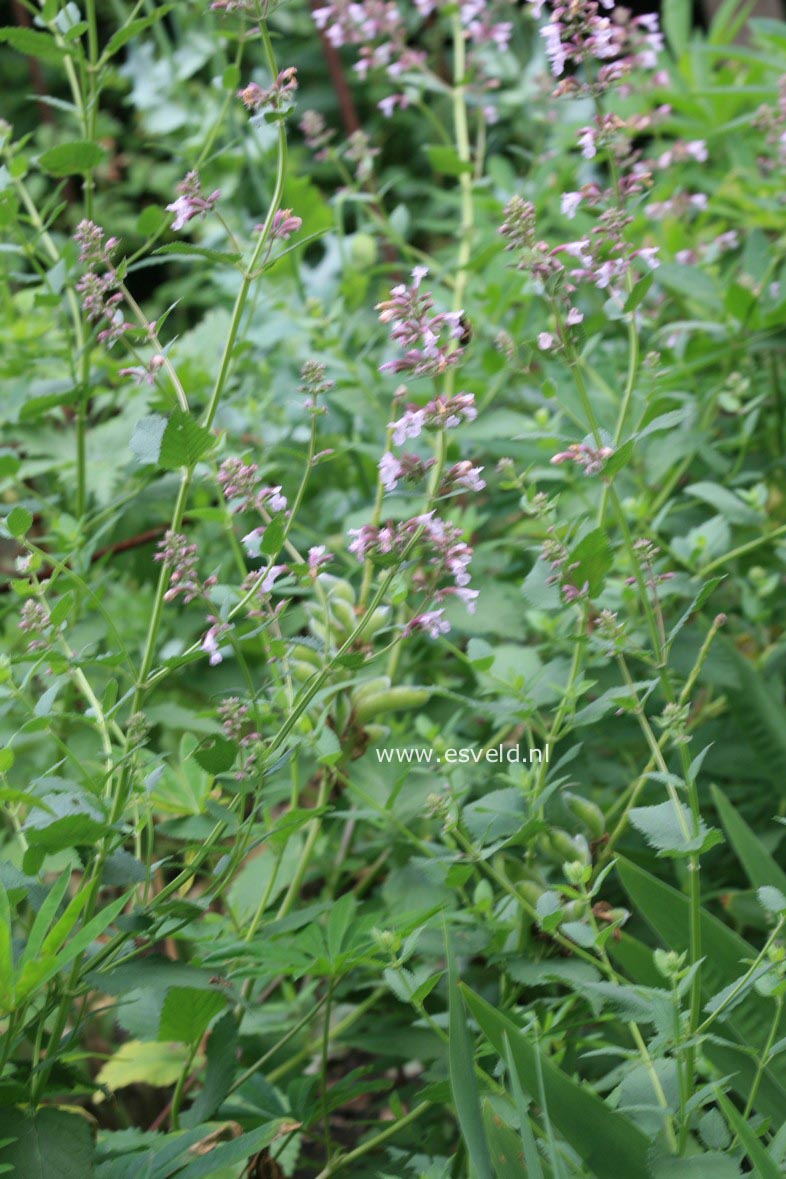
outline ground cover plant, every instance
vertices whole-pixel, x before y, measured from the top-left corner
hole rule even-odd
[[[697,1179],[786,1173],[786,872],[779,866],[786,815],[784,369],[786,294],[786,26],[726,0],[708,28],[694,28],[689,4],[671,0],[659,16],[587,0],[566,3],[202,0],[193,3],[24,1],[6,6],[0,48],[5,90],[0,128],[2,513],[0,969],[0,1173],[30,1179],[303,1177]]]

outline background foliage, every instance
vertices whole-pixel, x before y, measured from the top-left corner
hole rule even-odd
[[[726,2],[709,30],[691,30],[687,4],[664,5],[665,44],[604,81],[605,57],[580,37],[627,18],[586,3],[540,15],[517,5],[331,5],[314,19],[304,3],[45,3],[12,5],[0,37],[5,93],[1,172],[3,591],[0,914],[0,1173],[72,1177],[449,1176],[778,1176],[786,1169],[784,991],[786,708],[783,698],[784,406],[786,27]],[[412,327],[416,283],[436,305]],[[378,465],[386,454],[399,479],[388,493]],[[443,544],[427,512],[456,530]]]

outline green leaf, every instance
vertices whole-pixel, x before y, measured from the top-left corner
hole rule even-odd
[[[629,811],[629,820],[644,836],[648,843],[657,850],[658,855],[674,857],[704,852],[722,840],[721,834],[715,829],[709,829],[701,819],[698,823],[698,829],[694,830],[693,818],[688,807],[681,802],[678,808],[671,800],[652,806],[633,808]]]
[[[600,1179],[609,1179],[609,1164],[612,1159],[614,1179],[641,1179],[648,1174],[649,1139],[631,1122],[605,1104],[592,1090],[569,1077],[541,1053],[537,1045],[508,1018],[479,996],[462,985],[466,1003],[484,1033],[499,1054],[503,1056],[506,1037],[509,1045],[510,1056],[522,1088],[539,1104],[541,1086],[551,1120],[562,1136],[577,1152],[588,1169]]]
[[[198,1040],[216,1014],[224,1008],[226,1001],[220,991],[174,986],[167,991],[162,1010],[158,1032],[158,1041],[175,1041],[192,1045]]]
[[[215,440],[210,430],[199,425],[191,415],[181,410],[175,410],[170,417],[163,432],[158,460],[159,465],[167,469],[174,469],[193,466],[210,448]]]
[[[55,177],[63,177],[78,173],[83,174],[89,173],[103,161],[105,154],[102,148],[95,143],[87,141],[75,141],[70,143],[60,144],[44,152],[39,158],[38,163],[43,170]]]
[[[89,1121],[84,1117],[49,1107],[43,1107],[34,1112],[11,1108],[0,1110],[0,1140],[13,1140],[0,1147],[0,1165],[12,1167],[12,1174],[21,1179],[89,1179],[94,1175],[94,1150],[93,1135]]]
[[[470,161],[463,161],[453,147],[446,145],[426,145],[425,150],[430,163],[435,172],[450,176],[458,176],[472,171],[473,166]]]
[[[274,556],[278,554],[283,544],[286,531],[286,521],[282,515],[277,515],[272,518],[270,522],[265,528],[259,547],[260,554],[267,556]]]
[[[654,277],[654,273],[650,272],[646,274],[635,283],[628,296],[623,307],[623,312],[627,314],[635,310],[640,304],[648,292],[652,284]]]
[[[692,11],[691,0],[663,0],[662,11],[662,23],[667,42],[676,57],[680,57],[687,49],[690,41],[691,33]]]
[[[571,570],[572,584],[580,589],[587,581],[590,597],[596,596],[603,589],[603,580],[612,563],[612,553],[608,538],[603,529],[597,527],[584,536],[571,551],[569,565],[577,564],[577,568]]]
[[[531,1172],[525,1168],[521,1143],[515,1132],[503,1122],[495,1112],[488,1100],[482,1102],[482,1121],[492,1166],[497,1179],[522,1179],[522,1175],[530,1176]]]
[[[135,424],[129,446],[138,462],[145,465],[157,465],[163,437],[167,424],[167,420],[163,415],[155,414],[144,417]]]
[[[756,835],[717,786],[713,785],[711,789],[713,800],[730,843],[745,872],[752,887],[757,889],[768,885],[779,890],[786,896],[786,873],[781,869]]]
[[[85,795],[70,793],[66,794],[48,794],[40,800],[47,809],[39,809],[29,814],[23,826],[24,833],[29,844],[51,853],[72,847],[93,845],[105,831],[106,820],[94,801]]]
[[[724,578],[720,576],[708,580],[700,589],[668,635],[667,642],[670,646],[676,636],[690,619],[694,613],[701,609],[714,591]]]
[[[65,49],[59,47],[52,36],[42,32],[24,28],[7,28],[0,28],[0,43],[8,44],[20,53],[48,64],[59,65],[67,54]]]
[[[714,482],[699,482],[685,487],[685,493],[711,506],[715,511],[734,524],[757,526],[761,523],[762,513],[744,502],[740,497],[733,492]]]
[[[8,530],[11,536],[18,538],[26,534],[29,530],[33,522],[33,516],[27,509],[19,506],[13,508],[6,518],[5,522]]]
[[[0,1010],[7,1011],[12,1009],[14,998],[14,970],[12,940],[11,910],[7,893],[5,886],[0,881]]]
[[[203,1086],[192,1105],[182,1119],[184,1126],[196,1126],[213,1118],[229,1092],[236,1073],[235,1049],[238,1042],[238,1024],[233,1012],[228,1012],[213,1026],[208,1039],[206,1053],[206,1072]]]
[[[20,967],[27,961],[37,958],[43,944],[46,934],[55,918],[70,881],[71,870],[65,869],[51,887],[43,903],[38,910],[20,959]]]
[[[133,1084],[143,1083],[158,1087],[168,1087],[176,1082],[190,1054],[188,1044],[131,1040],[123,1044],[111,1058],[103,1064],[96,1078],[96,1083],[114,1091]]]
[[[172,3],[157,6],[155,11],[151,15],[135,19],[116,31],[109,39],[102,55],[104,59],[108,59],[115,55],[124,45],[153,24],[159,21],[176,6]]]
[[[781,795],[786,794],[786,713],[776,693],[763,676],[730,642],[724,642],[724,649],[733,661],[737,677],[737,688],[728,691],[732,715],[741,735],[752,751],[762,771]]]
[[[772,1001],[752,991],[741,1004],[727,1014],[723,1012],[718,1021],[730,1043],[728,1047],[706,1042],[704,1049],[723,1075],[730,1075],[732,1088],[746,1100],[756,1070],[754,1056],[762,1054],[772,1021]],[[689,901],[682,893],[630,862],[618,858],[617,872],[634,910],[642,916],[658,936],[663,945],[678,953],[689,951]],[[706,911],[702,909],[700,926],[702,950],[701,987],[705,1002],[739,978],[749,962],[757,957],[755,948]],[[786,1102],[786,1061],[776,1057],[762,1073],[756,1109],[780,1121]],[[618,948],[610,940],[606,945],[613,957],[618,955]],[[781,1035],[786,1031],[786,1019],[781,1019]],[[624,961],[625,941],[623,937],[620,958]]]
[[[782,1172],[743,1116],[722,1092],[716,1092],[716,1098],[731,1128],[742,1143],[757,1179],[782,1179]]]
[[[478,1179],[494,1179],[486,1142],[474,1068],[474,1052],[459,984],[451,935],[446,931],[449,996],[449,1024],[448,1059],[451,1090],[459,1124],[474,1174]]]
[[[282,1133],[299,1128],[298,1124],[284,1119],[275,1119],[231,1141],[217,1147],[193,1162],[177,1173],[177,1179],[211,1179],[238,1163],[244,1163],[254,1155],[260,1152]]]
[[[219,251],[203,247],[187,242],[175,241],[162,246],[155,250],[154,254],[176,255],[185,258],[192,258],[209,261],[213,263],[235,265],[241,258],[240,253]]]
[[[230,769],[234,764],[237,754],[237,747],[235,743],[225,738],[216,736],[195,750],[194,757],[201,768],[211,775],[216,775]]]

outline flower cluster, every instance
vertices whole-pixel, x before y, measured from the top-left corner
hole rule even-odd
[[[546,585],[559,585],[564,601],[570,603],[586,597],[589,590],[589,584],[586,580],[581,586],[575,585],[572,575],[579,566],[579,562],[571,560],[571,553],[564,541],[558,538],[552,525],[548,530],[548,534],[541,547],[541,558],[548,566],[551,572],[546,579]]]
[[[557,94],[580,93],[595,97],[622,81],[635,69],[654,70],[663,44],[657,14],[634,16],[624,9],[615,8],[612,0],[567,0],[552,7],[550,18],[540,31],[553,77],[562,79],[567,67],[579,68],[589,63],[601,63],[597,69],[593,69],[591,81],[582,83],[575,75],[563,80],[557,88]],[[540,17],[545,0],[531,0],[535,17]]]
[[[197,171],[191,170],[177,186],[177,191],[180,195],[173,202],[166,206],[166,210],[173,213],[172,230],[177,231],[183,229],[188,222],[196,217],[204,217],[214,206],[220,196],[220,190],[216,189],[206,196],[202,194],[199,175]]]
[[[189,541],[184,535],[168,529],[158,546],[155,560],[163,563],[169,574],[169,587],[164,595],[164,601],[171,602],[181,595],[184,602],[188,603],[205,594],[207,590],[217,583],[214,575],[202,581],[197,574],[198,554],[197,546]]]
[[[290,97],[298,86],[296,67],[290,66],[279,72],[276,78],[270,86],[264,88],[255,82],[251,82],[237,91],[237,96],[249,111],[256,114],[267,108],[274,110],[280,110],[290,105]]]
[[[430,293],[420,291],[420,284],[428,272],[427,267],[419,266],[412,271],[410,286],[399,284],[391,290],[389,299],[378,304],[379,320],[384,324],[389,324],[391,337],[405,352],[403,357],[380,365],[380,372],[411,372],[413,376],[437,376],[458,363],[463,355],[463,349],[453,341],[461,340],[464,331],[461,312],[445,312],[431,315],[434,303]]]
[[[286,497],[281,494],[281,486],[260,486],[260,478],[257,464],[244,464],[239,458],[231,457],[222,462],[218,475],[218,480],[232,513],[255,510],[260,512],[264,510],[271,512],[285,511],[287,507]]]
[[[32,598],[27,598],[22,605],[19,628],[22,632],[32,636],[28,644],[28,651],[44,650],[48,644],[48,638],[52,628],[49,611],[43,603]]]
[[[126,332],[132,329],[133,325],[125,320],[122,310],[123,295],[119,289],[120,277],[111,257],[119,241],[114,237],[104,238],[104,231],[92,221],[82,220],[77,227],[74,238],[79,247],[79,259],[88,267],[77,283],[75,288],[81,297],[82,308],[89,322],[104,320],[107,326],[98,333],[98,340],[110,347]]]
[[[389,423],[389,427],[392,431],[392,440],[395,445],[399,446],[409,439],[417,438],[424,429],[440,430],[454,428],[466,421],[473,421],[477,415],[474,397],[471,393],[462,392],[451,396],[439,395],[422,407],[412,404],[408,405],[402,415],[394,422]]]
[[[440,604],[452,596],[460,600],[471,614],[475,610],[478,591],[469,588],[470,576],[468,569],[472,556],[472,549],[462,538],[462,530],[437,516],[433,510],[401,522],[385,524],[379,527],[368,525],[349,531],[352,539],[348,549],[360,560],[370,558],[384,565],[397,564],[414,553],[420,564],[413,577],[413,586],[423,592],[429,605],[439,608],[418,613],[405,627],[405,634],[420,628],[435,637],[449,629]],[[452,584],[442,584],[447,578]]]
[[[598,473],[602,470],[606,460],[614,454],[614,448],[608,445],[596,446],[587,442],[572,444],[565,451],[555,454],[550,461],[553,465],[559,465],[566,462],[572,462],[582,469],[585,475],[593,475]]]
[[[657,247],[634,247],[624,239],[624,230],[631,220],[615,205],[601,213],[589,236],[554,246],[536,238],[534,209],[531,203],[515,195],[504,208],[504,220],[498,232],[508,240],[505,249],[518,252],[517,268],[530,273],[539,288],[553,297],[560,291],[571,297],[579,283],[589,284],[619,299],[623,297],[625,277],[634,265],[643,267],[646,272],[658,266]],[[569,325],[581,323],[582,314],[568,304],[564,317]],[[553,346],[553,337],[546,335],[539,346],[546,350]],[[566,194],[573,198],[579,194]]]
[[[303,115],[298,125],[308,148],[315,152],[315,159],[320,160],[326,158],[328,145],[335,135],[335,130],[327,127],[324,118],[321,113],[314,110],[306,110]]]

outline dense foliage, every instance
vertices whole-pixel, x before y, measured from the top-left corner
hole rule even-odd
[[[786,1174],[786,872],[778,866],[786,811],[784,391],[786,288],[786,24],[754,19],[727,0],[707,31],[692,30],[688,3],[669,0],[659,20],[589,0],[521,5],[505,0],[341,0],[311,9],[301,0],[22,2],[0,31],[5,121],[0,126],[3,603],[0,902],[0,1172],[24,1179],[224,1179],[286,1177],[709,1179]]]

